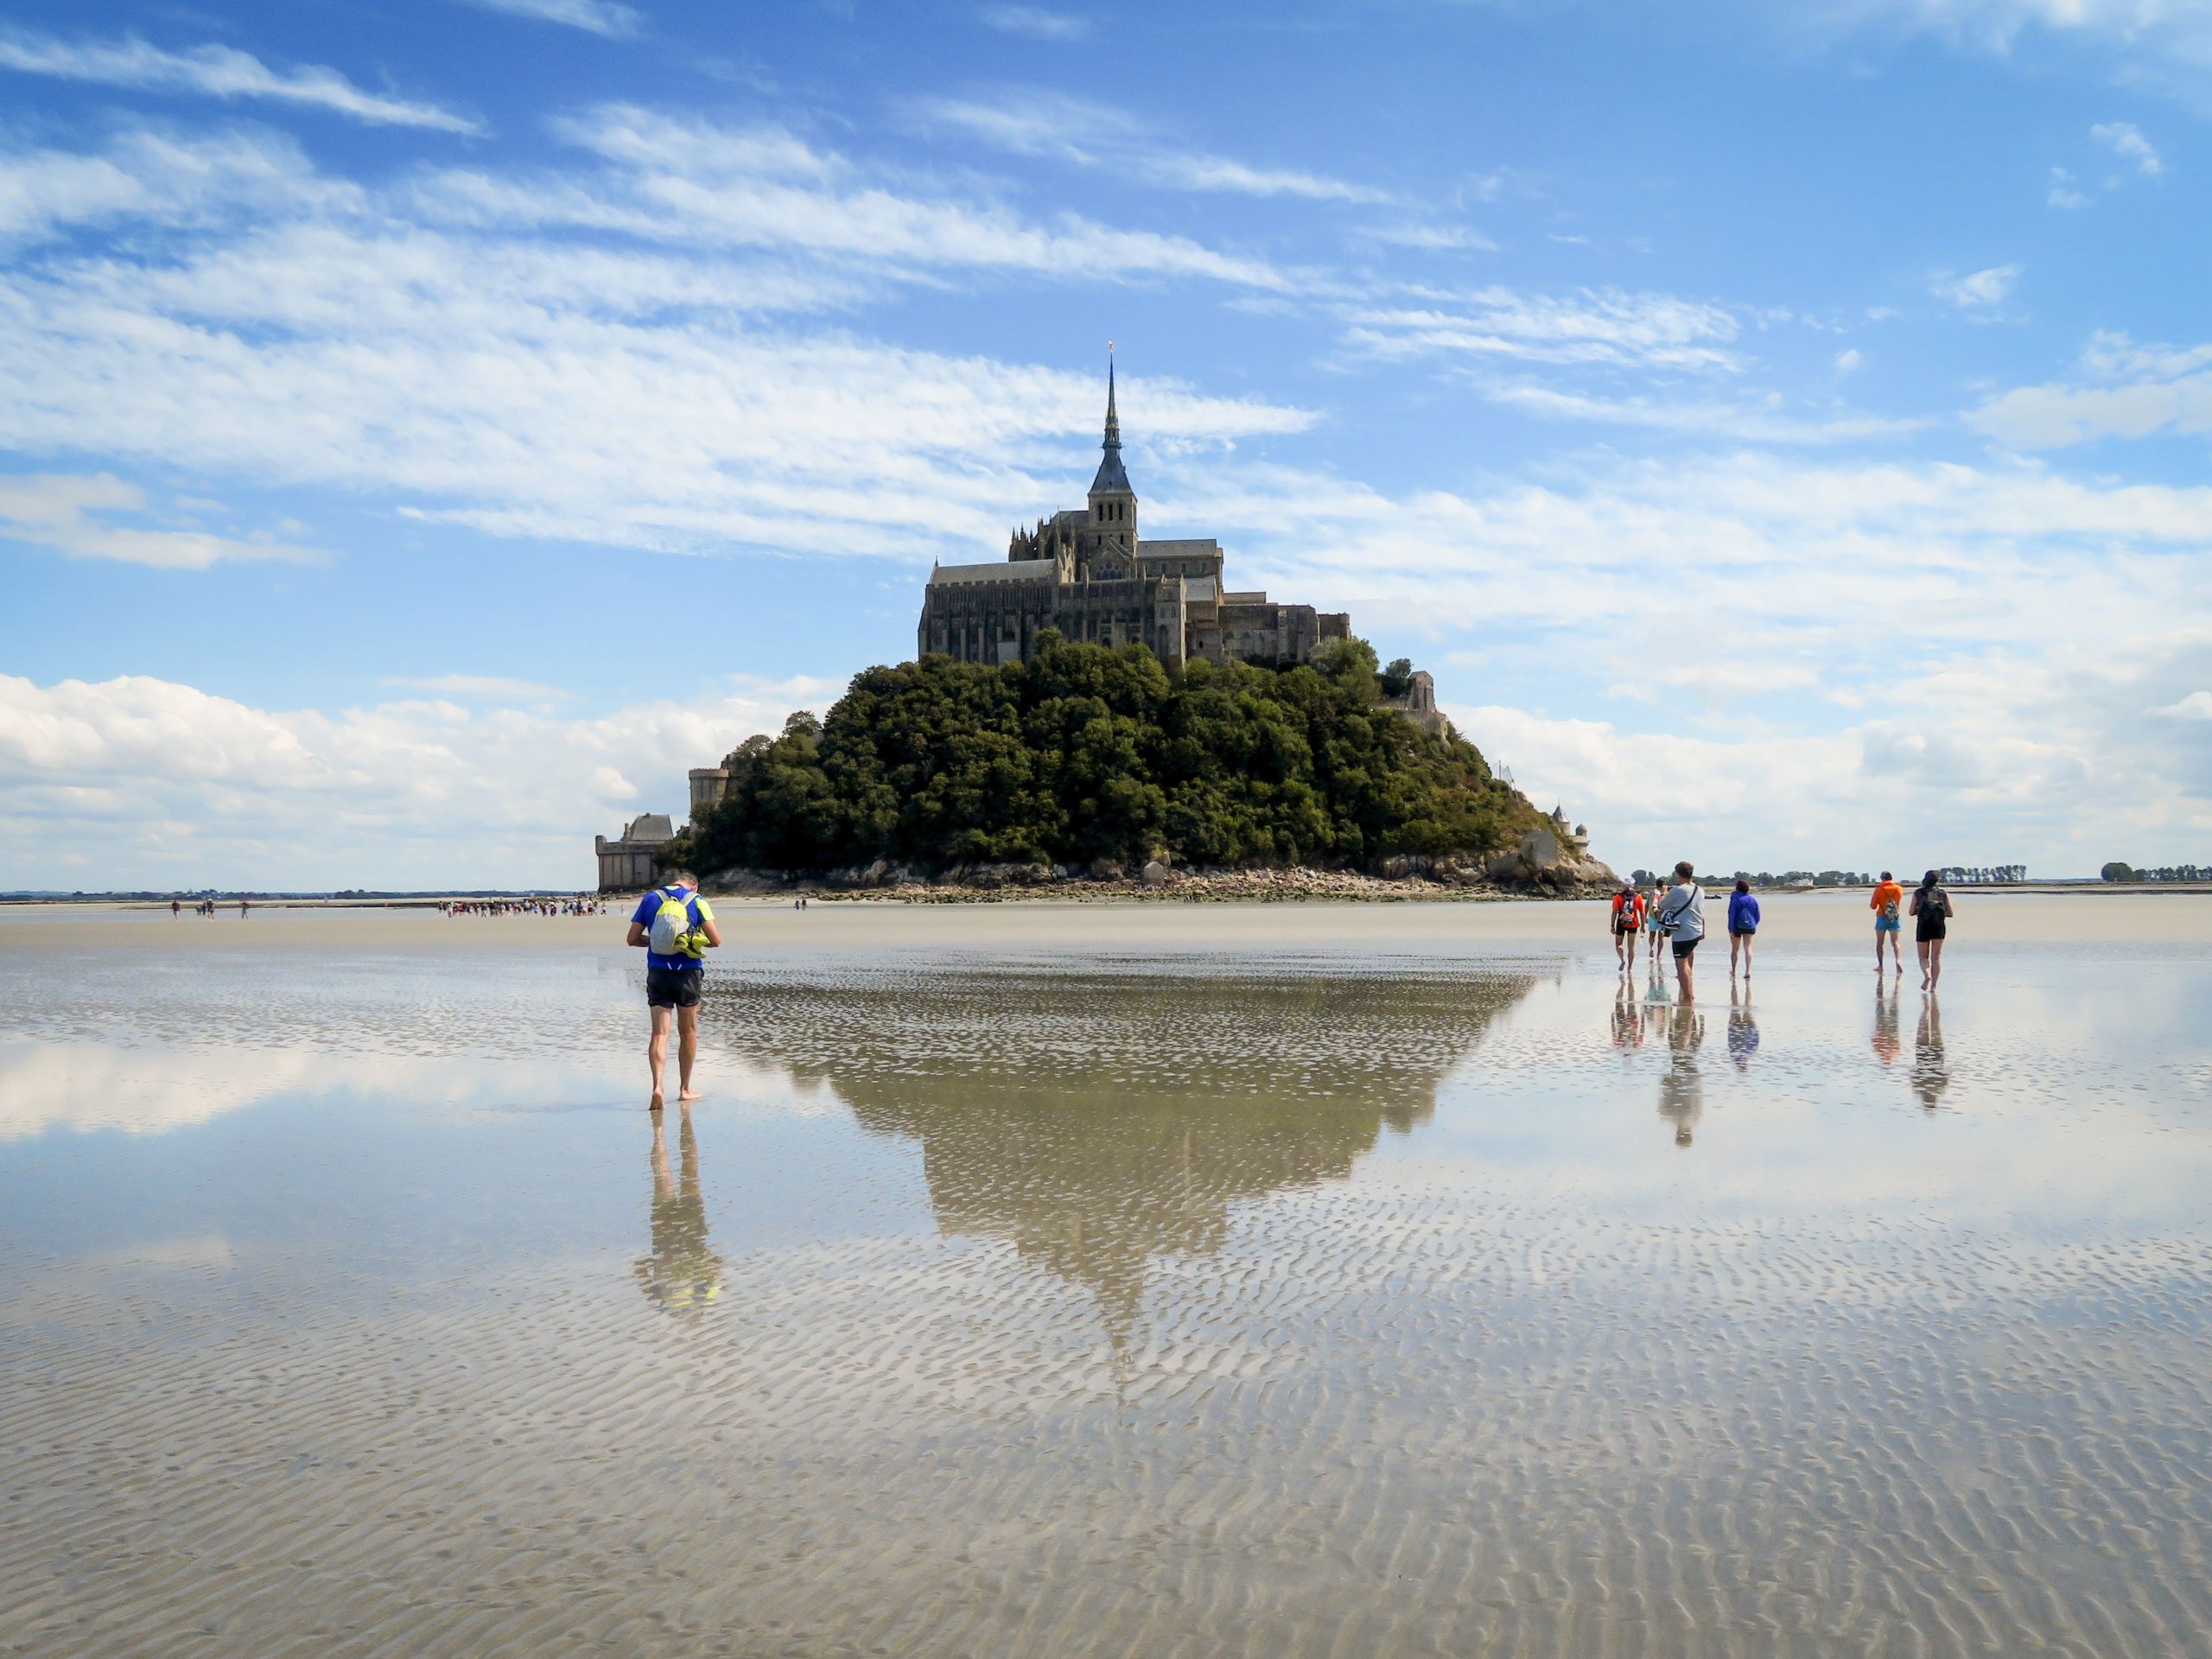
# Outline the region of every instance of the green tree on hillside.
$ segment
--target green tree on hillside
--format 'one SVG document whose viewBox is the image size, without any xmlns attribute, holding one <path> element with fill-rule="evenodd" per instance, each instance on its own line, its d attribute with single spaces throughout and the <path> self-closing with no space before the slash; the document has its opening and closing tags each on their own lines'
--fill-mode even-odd
<svg viewBox="0 0 2212 1659">
<path fill-rule="evenodd" d="M 955 862 L 1140 861 L 1165 855 L 1184 863 L 1352 865 L 1395 853 L 1479 853 L 1506 845 L 1538 820 L 1533 806 L 1492 775 L 1478 751 L 1459 737 L 1427 734 L 1383 704 L 1375 652 L 1362 640 L 1335 643 L 1310 664 L 1276 669 L 1196 660 L 1172 677 L 1148 649 L 1068 642 L 1048 632 L 1026 661 L 998 665 L 963 664 L 941 655 L 862 671 L 823 721 L 795 714 L 778 737 L 750 737 L 736 752 L 726 799 L 666 855 L 706 871 L 734 867 L 815 872 L 883 858 L 934 868 Z"/>
</svg>

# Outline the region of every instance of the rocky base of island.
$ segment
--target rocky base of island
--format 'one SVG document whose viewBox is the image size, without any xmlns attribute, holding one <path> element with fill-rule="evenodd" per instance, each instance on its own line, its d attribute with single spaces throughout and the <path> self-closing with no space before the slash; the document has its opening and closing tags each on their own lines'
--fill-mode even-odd
<svg viewBox="0 0 2212 1659">
<path fill-rule="evenodd" d="M 1303 868 L 1177 868 L 1157 859 L 1134 869 L 1108 859 L 1087 866 L 1019 863 L 953 865 L 935 872 L 883 861 L 856 868 L 810 873 L 733 868 L 708 874 L 702 883 L 709 894 L 762 897 L 810 895 L 831 899 L 953 903 L 1022 899 L 1268 902 L 1319 900 L 1383 902 L 1448 899 L 1576 899 L 1605 896 L 1618 880 L 1602 862 L 1541 844 L 1481 857 L 1389 857 L 1366 871 Z"/>
</svg>

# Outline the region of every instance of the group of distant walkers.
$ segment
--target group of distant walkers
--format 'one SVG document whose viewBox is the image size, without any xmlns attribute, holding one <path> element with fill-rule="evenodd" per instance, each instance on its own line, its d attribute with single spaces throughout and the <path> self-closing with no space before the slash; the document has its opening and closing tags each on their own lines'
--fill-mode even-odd
<svg viewBox="0 0 2212 1659">
<path fill-rule="evenodd" d="M 1689 861 L 1676 862 L 1671 887 L 1654 877 L 1648 894 L 1632 880 L 1624 879 L 1610 904 L 1610 924 L 1622 972 L 1633 971 L 1640 942 L 1648 937 L 1649 961 L 1656 972 L 1662 944 L 1670 944 L 1681 996 L 1687 1001 L 1694 997 L 1694 957 L 1707 931 L 1703 908 L 1706 894 Z M 1938 870 L 1929 869 L 1909 899 L 1890 871 L 1885 870 L 1872 893 L 1876 971 L 1880 976 L 1892 961 L 1902 977 L 1901 936 L 1904 914 L 1914 918 L 1922 989 L 1934 990 L 1940 978 L 1943 946 L 1955 906 Z M 1728 899 L 1726 914 L 1732 982 L 1740 974 L 1747 982 L 1752 970 L 1753 946 L 1761 919 L 1760 904 L 1747 879 L 1737 878 Z"/>
</svg>

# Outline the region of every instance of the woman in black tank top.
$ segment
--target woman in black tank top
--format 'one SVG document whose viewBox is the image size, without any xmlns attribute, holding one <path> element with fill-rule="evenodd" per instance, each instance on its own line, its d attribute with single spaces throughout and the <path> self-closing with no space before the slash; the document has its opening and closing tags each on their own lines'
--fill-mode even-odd
<svg viewBox="0 0 2212 1659">
<path fill-rule="evenodd" d="M 1916 953 L 1923 973 L 1923 989 L 1934 989 L 1940 976 L 1942 955 L 1950 917 L 1955 912 L 1951 899 L 1941 881 L 1939 871 L 1929 870 L 1910 900 L 1910 912 L 1916 919 Z"/>
</svg>

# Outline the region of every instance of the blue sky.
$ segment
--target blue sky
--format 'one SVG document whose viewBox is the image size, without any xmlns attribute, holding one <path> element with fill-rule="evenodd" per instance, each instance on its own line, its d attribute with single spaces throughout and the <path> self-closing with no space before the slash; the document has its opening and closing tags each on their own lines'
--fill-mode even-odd
<svg viewBox="0 0 2212 1659">
<path fill-rule="evenodd" d="M 1667 8 L 1580 3 L 755 7 L 563 0 L 85 8 L 17 0 L 0 49 L 0 887 L 584 884 L 591 833 L 683 802 L 683 771 L 911 649 L 929 563 L 998 556 L 1008 525 L 1079 500 L 1095 461 L 1106 340 L 1119 342 L 1126 451 L 1146 534 L 1219 536 L 1237 582 L 1351 613 L 1380 652 L 1427 665 L 1459 725 L 1546 804 L 1560 799 L 1619 868 L 1691 856 L 1707 868 L 2023 861 L 2044 874 L 2212 857 L 2211 315 L 2206 304 L 2212 5 L 2189 0 L 1870 0 Z"/>
</svg>

